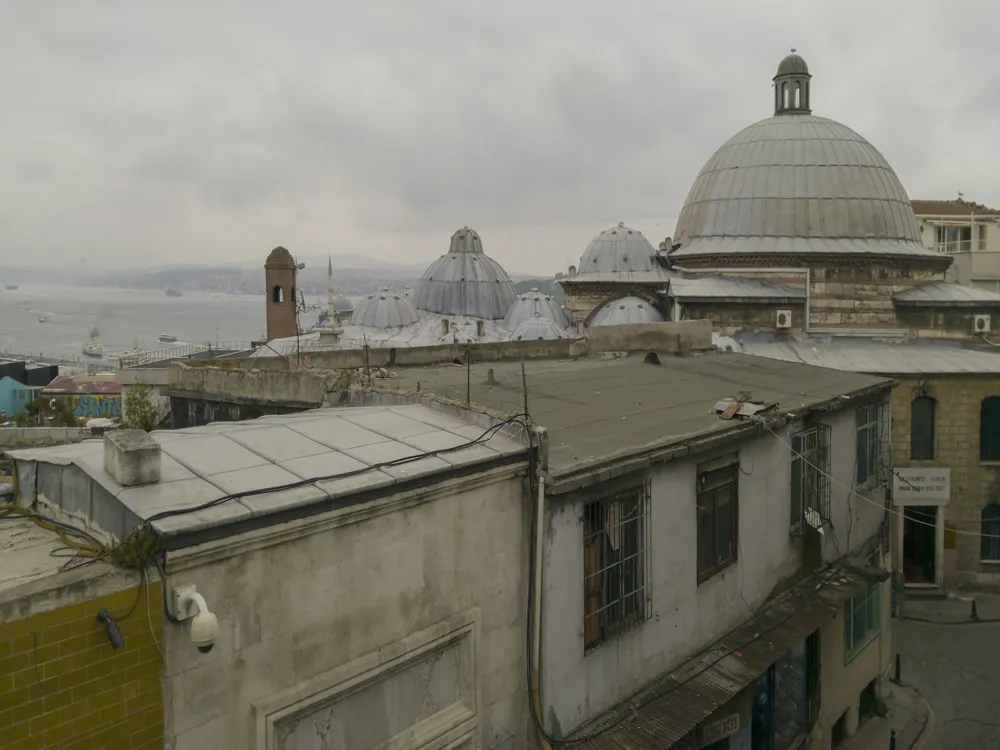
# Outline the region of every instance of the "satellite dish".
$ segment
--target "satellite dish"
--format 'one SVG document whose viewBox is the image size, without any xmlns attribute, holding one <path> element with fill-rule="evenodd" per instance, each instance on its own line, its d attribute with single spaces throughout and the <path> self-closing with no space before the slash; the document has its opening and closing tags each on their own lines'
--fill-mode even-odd
<svg viewBox="0 0 1000 750">
<path fill-rule="evenodd" d="M 54 410 L 57 406 L 57 402 L 54 398 L 50 400 L 49 404 L 49 408 Z"/>
</svg>

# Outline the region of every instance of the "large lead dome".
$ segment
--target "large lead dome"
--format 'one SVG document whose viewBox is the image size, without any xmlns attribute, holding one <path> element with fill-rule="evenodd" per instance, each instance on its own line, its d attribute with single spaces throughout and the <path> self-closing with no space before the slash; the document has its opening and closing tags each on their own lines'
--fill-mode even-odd
<svg viewBox="0 0 1000 750">
<path fill-rule="evenodd" d="M 811 76 L 804 60 L 794 53 L 783 59 L 774 78 L 775 115 L 747 127 L 731 138 L 710 158 L 695 180 L 680 214 L 674 237 L 682 246 L 671 255 L 677 259 L 711 255 L 810 254 L 846 254 L 937 256 L 921 244 L 918 227 L 908 195 L 890 165 L 875 147 L 851 129 L 835 121 L 810 114 Z"/>
<path fill-rule="evenodd" d="M 501 265 L 484 253 L 480 237 L 474 230 L 464 227 L 453 234 L 449 251 L 431 264 L 421 278 L 413 302 L 415 308 L 427 312 L 450 315 L 458 315 L 490 320 L 498 320 L 504 317 L 516 298 L 513 282 Z"/>
</svg>

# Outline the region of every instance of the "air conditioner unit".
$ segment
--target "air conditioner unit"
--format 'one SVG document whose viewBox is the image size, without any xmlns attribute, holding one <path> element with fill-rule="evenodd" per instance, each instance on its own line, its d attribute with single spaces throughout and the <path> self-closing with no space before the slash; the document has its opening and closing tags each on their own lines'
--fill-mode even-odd
<svg viewBox="0 0 1000 750">
<path fill-rule="evenodd" d="M 792 326 L 792 310 L 776 310 L 776 328 L 781 329 L 790 329 Z"/>
<path fill-rule="evenodd" d="M 991 329 L 990 320 L 990 316 L 983 314 L 973 316 L 973 334 L 982 334 L 989 333 Z"/>
</svg>

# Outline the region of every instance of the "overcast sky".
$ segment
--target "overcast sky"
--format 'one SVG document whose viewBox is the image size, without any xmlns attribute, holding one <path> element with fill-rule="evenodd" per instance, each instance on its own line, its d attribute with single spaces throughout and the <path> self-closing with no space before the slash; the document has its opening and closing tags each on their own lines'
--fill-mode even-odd
<svg viewBox="0 0 1000 750">
<path fill-rule="evenodd" d="M 157 265 L 172 262 L 252 262 L 280 243 L 299 255 L 354 253 L 389 261 L 427 262 L 446 250 L 450 234 L 465 223 L 480 230 L 486 250 L 513 272 L 557 272 L 576 260 L 594 233 L 623 219 L 656 242 L 673 233 L 676 217 L 696 174 L 718 146 L 742 127 L 772 114 L 771 77 L 780 58 L 794 45 L 811 65 L 813 113 L 843 121 L 873 142 L 894 166 L 912 198 L 969 198 L 1000 207 L 1000 181 L 997 176 L 1000 75 L 992 45 L 1000 29 L 1000 5 L 982 2 L 911 0 L 784 2 L 729 0 L 654 2 L 650 0 L 373 0 L 364 4 L 339 0 L 198 0 L 50 2 L 0 0 L 0 263 Z"/>
</svg>

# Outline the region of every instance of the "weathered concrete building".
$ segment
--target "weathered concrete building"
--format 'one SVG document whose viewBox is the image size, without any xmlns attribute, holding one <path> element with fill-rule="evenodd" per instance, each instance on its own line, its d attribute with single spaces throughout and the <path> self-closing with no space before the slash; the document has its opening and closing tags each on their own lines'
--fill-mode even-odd
<svg viewBox="0 0 1000 750">
<path fill-rule="evenodd" d="M 819 749 L 854 731 L 879 694 L 890 656 L 888 575 L 885 483 L 889 475 L 888 408 L 889 380 L 723 353 L 678 357 L 638 352 L 623 358 L 597 356 L 573 361 L 533 360 L 523 363 L 502 361 L 399 369 L 396 378 L 377 382 L 369 400 L 426 398 L 478 405 L 498 414 L 527 411 L 539 431 L 539 499 L 532 569 L 533 662 L 540 685 L 534 713 L 545 734 L 587 748 L 658 747 L 743 747 L 775 739 L 785 748 L 806 737 Z"/>
<path fill-rule="evenodd" d="M 148 527 L 160 551 L 152 561 L 164 571 L 166 622 L 163 633 L 163 740 L 173 749 L 215 747 L 264 748 L 381 747 L 385 741 L 408 747 L 523 748 L 528 741 L 524 614 L 528 515 L 524 497 L 529 448 L 518 423 L 447 408 L 414 405 L 321 410 L 154 434 L 124 432 L 66 447 L 15 452 L 19 506 L 40 508 L 109 537 L 127 540 Z"/>
</svg>

